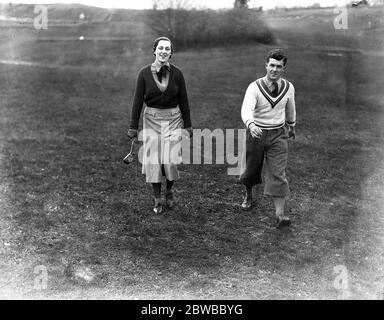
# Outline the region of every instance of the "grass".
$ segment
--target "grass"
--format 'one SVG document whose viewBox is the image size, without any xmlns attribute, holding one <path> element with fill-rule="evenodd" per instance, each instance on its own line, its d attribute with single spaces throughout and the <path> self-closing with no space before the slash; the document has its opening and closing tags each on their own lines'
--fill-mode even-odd
<svg viewBox="0 0 384 320">
<path fill-rule="evenodd" d="M 280 231 L 273 226 L 273 207 L 270 199 L 261 195 L 262 188 L 255 190 L 256 208 L 244 213 L 239 207 L 243 190 L 234 176 L 227 176 L 225 165 L 180 165 L 181 179 L 176 185 L 177 197 L 182 200 L 176 209 L 159 216 L 152 215 L 152 189 L 144 183 L 138 162 L 126 167 L 121 160 L 129 148 L 125 135 L 128 126 L 131 102 L 137 70 L 153 59 L 150 51 L 124 58 L 118 45 L 105 52 L 106 46 L 84 41 L 80 50 L 75 50 L 78 44 L 60 50 L 37 46 L 32 40 L 16 51 L 19 59 L 50 63 L 63 67 L 32 67 L 1 64 L 0 152 L 0 228 L 0 293 L 1 297 L 80 299 L 98 298 L 159 299 L 185 298 L 264 299 L 341 299 L 348 293 L 352 299 L 381 299 L 383 295 L 383 155 L 383 121 L 381 89 L 383 66 L 375 56 L 346 53 L 341 57 L 288 46 L 289 58 L 286 77 L 295 84 L 298 120 L 296 141 L 291 141 L 288 173 L 292 194 L 286 210 L 294 221 L 290 230 Z M 241 128 L 240 107 L 247 84 L 264 73 L 264 57 L 269 45 L 243 45 L 181 52 L 174 55 L 173 62 L 182 68 L 186 78 L 194 128 Z M 336 265 L 347 266 L 350 290 L 344 293 L 334 287 Z M 48 269 L 48 290 L 34 290 L 35 268 L 41 264 Z M 87 281 L 81 273 L 92 272 L 93 280 Z M 69 60 L 63 62 L 64 52 L 70 52 Z M 282 29 L 276 36 L 285 37 Z M 9 54 L 3 47 L 1 54 Z M 74 34 L 77 30 L 65 29 Z"/>
</svg>

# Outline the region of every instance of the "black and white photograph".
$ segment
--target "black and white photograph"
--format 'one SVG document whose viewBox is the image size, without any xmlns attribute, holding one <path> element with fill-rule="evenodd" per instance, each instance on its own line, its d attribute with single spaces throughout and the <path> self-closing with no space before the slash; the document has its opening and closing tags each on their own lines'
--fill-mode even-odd
<svg viewBox="0 0 384 320">
<path fill-rule="evenodd" d="M 214 315 L 245 315 L 245 307 L 240 301 L 281 300 L 384 300 L 384 0 L 127 0 L 82 0 L 0 1 L 0 300 L 118 300 L 153 301 L 136 310 L 137 315 L 175 318 L 181 314 L 195 318 Z M 196 301 L 181 308 L 171 307 L 172 300 Z"/>
</svg>

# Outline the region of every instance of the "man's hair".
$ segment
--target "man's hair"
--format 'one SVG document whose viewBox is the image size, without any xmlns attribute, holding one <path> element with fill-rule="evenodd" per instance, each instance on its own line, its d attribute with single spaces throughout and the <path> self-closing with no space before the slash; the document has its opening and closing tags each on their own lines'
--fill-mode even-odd
<svg viewBox="0 0 384 320">
<path fill-rule="evenodd" d="M 284 50 L 277 48 L 278 49 L 273 49 L 268 53 L 266 62 L 268 63 L 270 58 L 280 61 L 283 60 L 284 66 L 286 65 L 287 61 L 287 56 Z"/>
<path fill-rule="evenodd" d="M 173 45 L 171 41 L 168 37 L 162 36 L 160 37 L 159 37 L 154 40 L 153 47 L 153 53 L 155 52 L 158 44 L 161 40 L 169 41 L 171 46 L 171 53 L 172 55 L 174 51 L 173 49 Z"/>
</svg>

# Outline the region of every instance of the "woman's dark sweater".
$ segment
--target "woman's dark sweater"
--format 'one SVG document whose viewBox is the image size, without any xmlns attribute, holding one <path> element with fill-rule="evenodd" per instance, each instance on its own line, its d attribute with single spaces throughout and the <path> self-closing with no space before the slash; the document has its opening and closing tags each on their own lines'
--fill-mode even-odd
<svg viewBox="0 0 384 320">
<path fill-rule="evenodd" d="M 134 129 L 138 129 L 139 120 L 143 105 L 143 101 L 149 107 L 162 109 L 173 108 L 179 106 L 182 116 L 185 128 L 191 127 L 190 113 L 185 81 L 182 72 L 172 64 L 170 70 L 168 86 L 164 92 L 159 89 L 153 77 L 151 69 L 151 65 L 147 65 L 140 70 L 138 76 L 132 106 L 131 121 L 130 128 Z"/>
</svg>

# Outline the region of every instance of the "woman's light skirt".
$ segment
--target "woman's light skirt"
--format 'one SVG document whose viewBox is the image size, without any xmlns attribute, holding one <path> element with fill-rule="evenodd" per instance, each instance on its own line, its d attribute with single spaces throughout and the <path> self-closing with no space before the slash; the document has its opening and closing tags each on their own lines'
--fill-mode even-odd
<svg viewBox="0 0 384 320">
<path fill-rule="evenodd" d="M 142 173 L 145 174 L 147 183 L 158 183 L 162 182 L 162 177 L 165 176 L 167 180 L 173 181 L 179 179 L 179 174 L 176 166 L 182 162 L 181 149 L 182 131 L 183 123 L 181 113 L 179 108 L 162 109 L 146 107 L 144 111 L 143 120 L 143 146 Z"/>
</svg>

